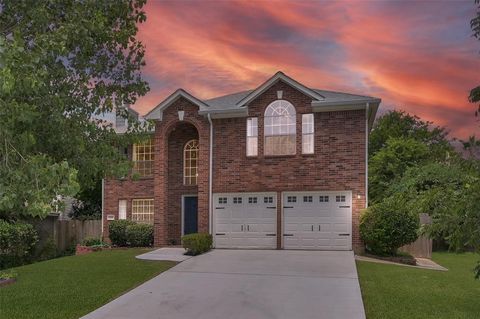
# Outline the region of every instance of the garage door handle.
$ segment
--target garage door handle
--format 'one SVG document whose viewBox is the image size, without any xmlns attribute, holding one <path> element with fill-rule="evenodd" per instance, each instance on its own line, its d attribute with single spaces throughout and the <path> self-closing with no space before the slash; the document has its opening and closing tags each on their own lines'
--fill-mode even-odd
<svg viewBox="0 0 480 319">
<path fill-rule="evenodd" d="M 283 208 L 285 209 L 286 208 L 293 208 L 293 206 L 284 206 Z"/>
<path fill-rule="evenodd" d="M 340 234 L 337 235 L 341 236 L 349 236 L 351 235 L 347 233 L 344 233 Z"/>
<path fill-rule="evenodd" d="M 276 207 L 265 207 L 268 209 L 276 209 Z"/>
<path fill-rule="evenodd" d="M 223 207 L 216 207 L 216 209 L 226 209 Z"/>
<path fill-rule="evenodd" d="M 276 236 L 276 234 L 266 234 L 266 236 Z"/>
<path fill-rule="evenodd" d="M 217 233 L 214 235 L 218 236 L 222 236 L 226 234 L 224 233 Z"/>
<path fill-rule="evenodd" d="M 339 206 L 339 208 L 350 208 L 350 206 Z"/>
<path fill-rule="evenodd" d="M 295 236 L 292 234 L 284 234 L 282 235 L 286 237 L 291 236 Z"/>
</svg>

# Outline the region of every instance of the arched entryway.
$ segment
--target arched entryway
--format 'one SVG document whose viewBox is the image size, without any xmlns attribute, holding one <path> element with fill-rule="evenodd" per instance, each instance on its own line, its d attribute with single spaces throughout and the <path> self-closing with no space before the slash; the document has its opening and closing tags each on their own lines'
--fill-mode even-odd
<svg viewBox="0 0 480 319">
<path fill-rule="evenodd" d="M 198 185 L 199 163 L 199 133 L 195 126 L 187 122 L 181 122 L 174 126 L 167 138 L 167 154 L 168 158 L 167 171 L 167 237 L 168 244 L 180 244 L 181 235 L 198 232 Z"/>
</svg>

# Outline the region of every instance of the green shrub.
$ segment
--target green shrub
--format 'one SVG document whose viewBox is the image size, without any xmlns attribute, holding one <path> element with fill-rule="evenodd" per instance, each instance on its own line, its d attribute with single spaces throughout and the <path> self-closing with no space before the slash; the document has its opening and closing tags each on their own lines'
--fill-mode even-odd
<svg viewBox="0 0 480 319">
<path fill-rule="evenodd" d="M 183 247 L 187 250 L 186 254 L 195 256 L 206 252 L 211 249 L 213 240 L 211 235 L 206 233 L 195 233 L 193 234 L 189 234 L 182 237 L 182 241 Z"/>
<path fill-rule="evenodd" d="M 126 230 L 126 234 L 128 246 L 133 247 L 147 247 L 153 245 L 154 234 L 154 230 L 153 225 L 149 224 L 135 224 L 127 226 Z"/>
<path fill-rule="evenodd" d="M 83 240 L 82 245 L 87 246 L 95 246 L 102 245 L 102 240 L 100 238 L 92 237 L 87 237 Z"/>
<path fill-rule="evenodd" d="M 7 271 L 0 271 L 0 280 L 14 279 L 18 277 L 18 275 L 15 271 L 11 270 Z"/>
<path fill-rule="evenodd" d="M 35 245 L 38 241 L 37 233 L 31 224 L 19 222 L 10 223 L 4 220 L 0 220 L 0 269 L 13 267 L 16 266 L 21 265 L 30 261 L 34 252 Z"/>
<path fill-rule="evenodd" d="M 116 221 L 111 221 L 109 224 L 109 237 L 113 245 L 120 246 L 127 246 L 127 236 L 126 231 L 128 226 L 137 224 L 135 222 L 128 220 L 114 220 Z"/>
<path fill-rule="evenodd" d="M 47 260 L 55 258 L 59 255 L 58 252 L 57 246 L 53 238 L 49 237 L 45 242 L 38 253 L 37 252 L 36 261 L 40 261 Z"/>
<path fill-rule="evenodd" d="M 361 217 L 360 224 L 360 233 L 362 238 L 366 245 L 367 250 L 378 255 L 395 255 L 398 248 L 416 240 L 418 236 L 418 231 L 420 226 L 418 214 L 410 213 L 405 207 L 407 206 L 403 202 L 394 198 L 388 198 L 382 202 L 368 208 Z"/>
</svg>

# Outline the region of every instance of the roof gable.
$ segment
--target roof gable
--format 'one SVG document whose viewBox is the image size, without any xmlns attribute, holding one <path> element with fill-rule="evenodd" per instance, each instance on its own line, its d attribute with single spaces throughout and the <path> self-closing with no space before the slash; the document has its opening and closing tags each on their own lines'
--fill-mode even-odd
<svg viewBox="0 0 480 319">
<path fill-rule="evenodd" d="M 236 103 L 237 107 L 242 107 L 247 105 L 256 98 L 272 86 L 279 81 L 283 81 L 294 88 L 310 97 L 314 100 L 321 101 L 325 99 L 322 95 L 298 82 L 292 78 L 286 75 L 283 72 L 279 71 L 277 73 L 246 96 Z"/>
<path fill-rule="evenodd" d="M 153 120 L 162 120 L 163 111 L 180 98 L 184 98 L 193 104 L 199 106 L 199 111 L 204 111 L 202 110 L 208 109 L 208 105 L 199 99 L 195 97 L 186 91 L 182 89 L 178 89 L 160 103 L 148 113 L 145 116 L 146 119 Z"/>
</svg>

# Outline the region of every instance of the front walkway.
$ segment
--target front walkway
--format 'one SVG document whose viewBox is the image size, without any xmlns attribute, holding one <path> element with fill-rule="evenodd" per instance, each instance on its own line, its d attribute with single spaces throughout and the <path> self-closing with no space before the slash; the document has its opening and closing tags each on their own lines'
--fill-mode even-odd
<svg viewBox="0 0 480 319">
<path fill-rule="evenodd" d="M 309 251 L 263 250 L 215 250 L 211 252 L 185 261 L 84 317 L 85 319 L 118 318 L 165 318 L 169 319 L 190 318 L 204 319 L 245 318 L 289 318 L 364 319 L 365 317 L 353 252 Z"/>
</svg>

